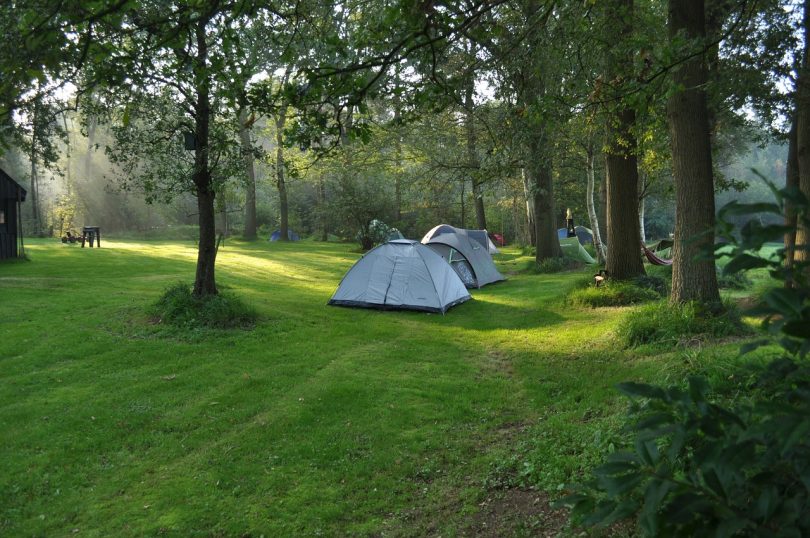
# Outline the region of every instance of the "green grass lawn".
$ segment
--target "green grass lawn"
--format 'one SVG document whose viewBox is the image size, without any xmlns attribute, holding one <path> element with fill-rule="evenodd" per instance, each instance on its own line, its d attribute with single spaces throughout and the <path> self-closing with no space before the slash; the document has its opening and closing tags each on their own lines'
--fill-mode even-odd
<svg viewBox="0 0 810 538">
<path fill-rule="evenodd" d="M 694 349 L 637 352 L 618 349 L 611 333 L 628 309 L 573 308 L 564 303 L 565 292 L 582 274 L 510 274 L 527 264 L 517 251 L 508 251 L 499 264 L 510 280 L 471 292 L 474 298 L 443 315 L 330 307 L 325 304 L 357 256 L 349 245 L 302 242 L 290 244 L 228 241 L 218 256 L 218 282 L 260 311 L 261 319 L 253 331 L 177 331 L 153 324 L 145 312 L 167 286 L 193 277 L 196 255 L 194 243 L 105 241 L 101 250 L 34 240 L 27 247 L 31 262 L 0 265 L 0 536 L 118 536 L 145 535 L 204 536 L 465 535 L 494 487 L 531 486 L 553 493 L 560 484 L 580 476 L 612 442 L 625 404 L 612 387 L 621 380 L 665 381 L 679 378 L 685 370 L 736 354 L 736 343 L 707 347 L 697 360 Z"/>
</svg>

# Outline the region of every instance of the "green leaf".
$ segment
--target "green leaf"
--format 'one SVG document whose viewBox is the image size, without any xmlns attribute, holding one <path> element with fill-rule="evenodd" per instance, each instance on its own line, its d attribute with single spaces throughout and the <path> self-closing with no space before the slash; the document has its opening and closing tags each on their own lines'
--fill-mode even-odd
<svg viewBox="0 0 810 538">
<path fill-rule="evenodd" d="M 795 317 L 800 317 L 802 312 L 802 301 L 800 296 L 795 293 L 795 291 L 783 288 L 775 288 L 768 291 L 763 298 L 768 305 L 778 312 L 786 316 Z"/>
<path fill-rule="evenodd" d="M 743 253 L 732 258 L 726 265 L 723 270 L 723 274 L 730 275 L 745 270 L 770 266 L 771 262 L 763 258 L 749 254 Z"/>
<path fill-rule="evenodd" d="M 758 203 L 742 204 L 735 201 L 732 201 L 721 208 L 718 213 L 718 218 L 725 220 L 725 216 L 730 216 L 749 215 L 757 213 L 768 213 L 781 214 L 783 209 L 777 204 L 773 203 Z"/>
</svg>

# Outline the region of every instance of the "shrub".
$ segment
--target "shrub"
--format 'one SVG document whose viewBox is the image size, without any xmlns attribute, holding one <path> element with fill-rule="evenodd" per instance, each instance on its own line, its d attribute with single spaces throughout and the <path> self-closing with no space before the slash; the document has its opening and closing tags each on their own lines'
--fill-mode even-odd
<svg viewBox="0 0 810 538">
<path fill-rule="evenodd" d="M 586 288 L 573 290 L 568 296 L 569 302 L 576 305 L 594 307 L 614 307 L 631 305 L 660 299 L 660 295 L 654 290 L 639 286 L 631 282 L 612 281 L 608 280 L 598 288 L 592 285 Z"/>
<path fill-rule="evenodd" d="M 721 289 L 743 290 L 752 287 L 752 282 L 744 272 L 728 274 L 721 272 L 718 276 L 718 284 Z"/>
<path fill-rule="evenodd" d="M 256 311 L 231 294 L 222 292 L 214 296 L 197 297 L 193 294 L 190 286 L 183 283 L 177 283 L 167 289 L 161 297 L 152 307 L 151 313 L 157 322 L 188 329 L 197 328 L 209 328 L 222 329 L 251 327 L 255 322 L 258 316 Z"/>
<path fill-rule="evenodd" d="M 720 337 L 745 333 L 746 330 L 740 319 L 739 313 L 733 304 L 728 303 L 722 313 L 718 314 L 693 302 L 682 304 L 671 304 L 665 301 L 646 305 L 633 312 L 629 313 L 619 326 L 617 334 L 626 347 L 631 347 L 647 344 L 675 345 L 685 337 L 703 336 Z"/>
<path fill-rule="evenodd" d="M 810 482 L 807 478 L 810 442 L 810 368 L 785 359 L 770 365 L 759 377 L 762 386 L 738 387 L 759 392 L 759 398 L 723 405 L 702 377 L 691 377 L 686 386 L 665 388 L 624 382 L 619 389 L 633 399 L 629 442 L 594 470 L 594 479 L 563 501 L 573 508 L 573 518 L 583 524 L 606 526 L 636 513 L 641 531 L 648 536 L 744 535 L 805 536 L 810 532 Z"/>
<path fill-rule="evenodd" d="M 638 287 L 654 291 L 661 297 L 667 296 L 669 293 L 671 281 L 671 274 L 666 278 L 652 274 L 648 274 L 633 278 L 631 282 Z"/>
</svg>

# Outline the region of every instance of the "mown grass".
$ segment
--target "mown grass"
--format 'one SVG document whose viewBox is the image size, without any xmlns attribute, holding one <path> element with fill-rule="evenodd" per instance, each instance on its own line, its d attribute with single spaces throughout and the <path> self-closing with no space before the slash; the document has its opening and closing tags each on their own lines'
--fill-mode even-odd
<svg viewBox="0 0 810 538">
<path fill-rule="evenodd" d="M 663 382 L 699 361 L 692 350 L 673 349 L 667 353 L 617 349 L 614 332 L 629 308 L 590 309 L 569 306 L 563 298 L 583 273 L 534 274 L 514 272 L 528 262 L 517 251 L 505 253 L 501 267 L 510 280 L 473 292 L 474 299 L 442 315 L 326 307 L 328 298 L 358 255 L 349 252 L 351 245 L 228 241 L 218 257 L 218 283 L 260 314 L 253 330 L 172 329 L 154 323 L 147 312 L 168 286 L 193 277 L 196 252 L 192 242 L 106 241 L 100 250 L 39 241 L 28 244 L 30 263 L 0 264 L 0 535 L 138 536 L 143 535 L 305 536 L 463 534 L 489 487 L 520 485 L 550 490 L 582 474 L 610 444 L 625 404 L 612 387 L 625 379 Z M 737 348 L 727 345 L 708 349 L 724 365 L 734 360 Z"/>
</svg>

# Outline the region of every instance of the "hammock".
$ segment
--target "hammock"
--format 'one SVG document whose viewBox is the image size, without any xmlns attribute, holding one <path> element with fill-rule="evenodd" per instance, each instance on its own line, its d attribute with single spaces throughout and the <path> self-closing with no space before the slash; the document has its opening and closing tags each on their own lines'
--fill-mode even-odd
<svg viewBox="0 0 810 538">
<path fill-rule="evenodd" d="M 656 254 L 649 249 L 642 243 L 642 248 L 647 259 L 651 264 L 661 266 L 669 266 L 673 264 L 673 260 L 669 259 L 669 260 L 658 257 Z"/>
</svg>

